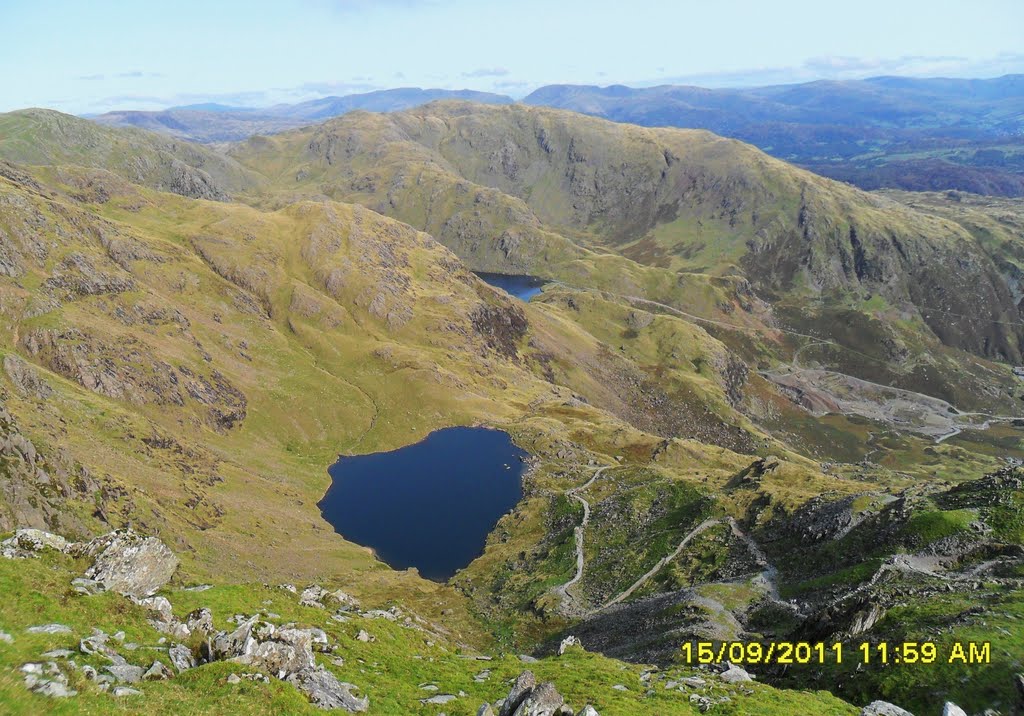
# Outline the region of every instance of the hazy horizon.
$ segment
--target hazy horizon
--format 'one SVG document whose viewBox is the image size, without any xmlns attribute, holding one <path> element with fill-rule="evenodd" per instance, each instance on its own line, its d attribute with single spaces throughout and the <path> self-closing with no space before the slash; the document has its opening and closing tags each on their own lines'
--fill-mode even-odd
<svg viewBox="0 0 1024 716">
<path fill-rule="evenodd" d="M 255 107 L 402 87 L 479 90 L 519 97 L 548 84 L 627 85 L 689 84 L 707 87 L 740 87 L 881 76 L 985 78 L 1024 72 L 1024 5 L 1012 0 L 980 0 L 969 7 L 950 0 L 897 3 L 867 0 L 856 7 L 823 7 L 807 0 L 784 0 L 770 6 L 727 0 L 714 5 L 637 0 L 626 8 L 615 2 L 570 0 L 554 7 L 536 0 L 513 3 L 473 3 L 466 0 L 308 0 L 300 11 L 268 2 L 154 3 L 125 9 L 109 0 L 85 5 L 62 0 L 47 4 L 13 1 L 0 6 L 0 21 L 16 30 L 0 49 L 0 69 L 5 79 L 0 112 L 36 105 L 84 115 L 126 108 L 144 110 L 203 103 Z"/>
</svg>

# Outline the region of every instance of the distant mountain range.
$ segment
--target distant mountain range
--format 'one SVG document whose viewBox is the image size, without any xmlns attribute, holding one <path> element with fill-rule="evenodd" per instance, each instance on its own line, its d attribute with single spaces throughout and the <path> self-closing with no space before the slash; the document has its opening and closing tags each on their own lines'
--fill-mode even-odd
<svg viewBox="0 0 1024 716">
<path fill-rule="evenodd" d="M 558 84 L 541 88 L 524 98 L 523 103 L 561 108 L 637 125 L 703 128 L 752 143 L 768 153 L 830 177 L 848 181 L 866 189 L 897 188 L 916 190 L 960 189 L 977 193 L 1016 196 L 1024 195 L 1024 75 L 1009 75 L 993 79 L 920 79 L 900 77 L 880 77 L 854 81 L 826 81 L 742 89 L 712 89 L 670 85 L 637 89 L 622 86 L 596 87 Z"/>
<path fill-rule="evenodd" d="M 523 99 L 524 104 L 555 107 L 636 125 L 701 128 L 754 144 L 764 151 L 829 177 L 847 181 L 866 189 L 895 188 L 919 191 L 956 189 L 983 194 L 1024 197 L 1024 75 L 1009 75 L 993 79 L 925 79 L 882 77 L 853 81 L 826 81 L 741 89 L 716 89 L 671 85 L 644 88 L 559 85 L 544 86 Z M 272 134 L 359 110 L 391 113 L 437 100 L 458 99 L 487 104 L 511 104 L 512 97 L 468 90 L 402 88 L 260 108 L 243 108 L 204 103 L 154 112 L 115 111 L 93 118 L 103 124 L 143 128 L 205 143 L 237 141 L 256 134 Z"/>
<path fill-rule="evenodd" d="M 207 103 L 176 107 L 161 111 L 116 111 L 90 118 L 99 123 L 114 126 L 129 126 L 169 134 L 185 139 L 207 143 L 238 141 L 257 134 L 271 134 L 321 121 L 357 110 L 380 112 L 399 111 L 442 99 L 462 100 L 490 104 L 511 104 L 514 100 L 507 96 L 477 91 L 409 88 L 398 88 L 359 94 L 326 97 L 295 104 L 280 104 L 266 108 L 233 107 L 214 103 Z"/>
</svg>

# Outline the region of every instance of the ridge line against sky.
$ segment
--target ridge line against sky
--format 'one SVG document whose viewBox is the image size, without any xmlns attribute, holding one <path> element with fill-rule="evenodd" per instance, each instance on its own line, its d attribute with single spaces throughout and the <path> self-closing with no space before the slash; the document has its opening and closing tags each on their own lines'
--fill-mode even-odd
<svg viewBox="0 0 1024 716">
<path fill-rule="evenodd" d="M 819 79 L 859 79 L 878 75 L 984 77 L 1024 72 L 1024 3 L 1017 0 L 861 0 L 855 5 L 804 0 L 691 2 L 583 0 L 496 2 L 461 0 L 308 0 L 291 4 L 238 0 L 129 3 L 100 0 L 94 2 L 7 0 L 0 1 L 0 24 L 10 30 L 0 48 L 0 112 L 38 105 L 75 113 L 97 113 L 115 109 L 156 109 L 206 102 L 255 107 L 398 87 L 473 89 L 521 97 L 546 84 L 630 85 L 691 84 L 715 88 L 795 83 Z"/>
</svg>

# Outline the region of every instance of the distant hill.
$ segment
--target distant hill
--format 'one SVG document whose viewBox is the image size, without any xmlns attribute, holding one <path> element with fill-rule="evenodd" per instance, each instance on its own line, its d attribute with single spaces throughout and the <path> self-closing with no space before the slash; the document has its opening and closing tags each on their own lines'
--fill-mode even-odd
<svg viewBox="0 0 1024 716">
<path fill-rule="evenodd" d="M 398 111 L 441 99 L 459 99 L 488 104 L 510 104 L 513 100 L 506 96 L 478 91 L 410 88 L 399 88 L 352 95 L 327 97 L 295 104 L 281 104 L 266 108 L 247 108 L 208 103 L 176 107 L 161 111 L 114 111 L 90 118 L 99 123 L 110 126 L 135 127 L 204 143 L 239 141 L 254 135 L 270 134 L 295 128 L 357 110 L 380 112 Z"/>
<path fill-rule="evenodd" d="M 1013 135 L 1024 129 L 1024 75 L 1010 75 L 990 80 L 930 79 L 882 77 L 853 81 L 825 81 L 741 89 L 708 89 L 700 87 L 669 85 L 635 89 L 619 85 L 604 87 L 573 85 L 553 85 L 540 88 L 523 99 L 523 103 L 561 108 L 640 125 L 697 126 L 721 133 L 765 122 L 807 125 L 828 125 L 913 130 L 959 128 L 966 136 L 974 132 Z"/>
<path fill-rule="evenodd" d="M 521 101 L 526 104 L 565 109 L 630 124 L 704 129 L 752 143 L 768 153 L 828 177 L 850 182 L 864 189 L 895 188 L 917 191 L 950 189 L 1004 196 L 1024 196 L 1024 75 L 1010 75 L 993 79 L 968 79 L 881 77 L 851 81 L 827 81 L 737 89 L 718 89 L 673 85 L 639 88 L 623 86 L 550 85 L 537 90 Z M 392 112 L 412 108 L 434 100 L 459 99 L 486 104 L 508 104 L 514 101 L 508 96 L 468 90 L 401 88 L 260 108 L 233 107 L 214 103 L 197 104 L 160 111 L 117 111 L 91 118 L 102 124 L 137 127 L 203 143 L 229 142 L 293 129 L 354 111 Z"/>
<path fill-rule="evenodd" d="M 360 110 L 379 112 L 398 111 L 418 106 L 435 100 L 452 99 L 464 100 L 487 104 L 510 104 L 514 101 L 508 96 L 470 90 L 455 90 L 408 88 L 399 88 L 338 97 L 334 96 L 291 105 L 277 105 L 267 109 L 267 114 L 292 119 L 314 121 L 336 117 L 351 111 Z"/>
<path fill-rule="evenodd" d="M 915 190 L 954 189 L 1011 196 L 1024 196 L 1024 75 L 1010 75 L 993 79 L 928 79 L 881 77 L 855 81 L 829 81 L 740 89 L 715 89 L 670 85 L 644 88 L 555 85 L 540 88 L 522 100 L 527 104 L 555 107 L 638 125 L 701 128 L 749 142 L 769 153 L 830 177 L 845 180 L 867 189 L 894 187 Z"/>
<path fill-rule="evenodd" d="M 193 198 L 224 201 L 234 192 L 253 188 L 261 179 L 213 149 L 136 129 L 104 127 L 88 120 L 45 109 L 27 109 L 0 115 L 0 156 L 7 160 L 30 165 L 74 165 L 105 170 L 131 182 Z"/>
</svg>

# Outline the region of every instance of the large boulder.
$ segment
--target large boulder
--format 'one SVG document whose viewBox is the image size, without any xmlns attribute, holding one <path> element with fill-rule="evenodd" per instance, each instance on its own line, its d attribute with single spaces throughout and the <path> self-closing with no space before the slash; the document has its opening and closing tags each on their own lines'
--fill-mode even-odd
<svg viewBox="0 0 1024 716">
<path fill-rule="evenodd" d="M 369 701 L 368 697 L 358 698 L 351 693 L 352 685 L 341 682 L 329 671 L 321 667 L 315 667 L 290 675 L 287 680 L 308 697 L 313 704 L 325 710 L 334 709 L 341 709 L 351 712 L 362 712 L 367 710 L 369 706 Z"/>
<path fill-rule="evenodd" d="M 288 641 L 276 639 L 261 642 L 257 644 L 250 654 L 235 659 L 240 662 L 271 673 L 282 679 L 289 675 L 311 668 L 315 666 L 315 659 L 308 636 L 304 636 Z"/>
<path fill-rule="evenodd" d="M 738 666 L 730 664 L 727 670 L 719 674 L 719 678 L 724 682 L 734 684 L 753 681 L 753 677 L 745 670 Z"/>
<path fill-rule="evenodd" d="M 862 709 L 861 716 L 914 716 L 911 713 L 888 702 L 878 700 L 871 703 Z"/>
<path fill-rule="evenodd" d="M 536 686 L 536 679 L 534 674 L 528 670 L 521 673 L 514 683 L 509 694 L 506 698 L 499 711 L 499 716 L 511 716 L 533 688 Z"/>
<path fill-rule="evenodd" d="M 521 702 L 514 712 L 512 716 L 553 716 L 560 710 L 564 703 L 564 699 L 558 692 L 552 682 L 544 682 L 533 688 Z"/>
<path fill-rule="evenodd" d="M 240 624 L 233 632 L 219 632 L 207 643 L 209 652 L 206 659 L 213 661 L 244 658 L 249 656 L 254 652 L 258 642 L 253 633 L 258 618 L 254 616 Z"/>
<path fill-rule="evenodd" d="M 83 549 L 85 553 L 95 557 L 94 565 L 85 572 L 85 577 L 101 583 L 108 589 L 131 597 L 142 598 L 152 595 L 170 580 L 180 561 L 163 542 L 154 537 L 144 537 L 129 529 L 112 532 L 86 543 Z"/>
<path fill-rule="evenodd" d="M 498 712 L 499 716 L 553 716 L 557 714 L 572 713 L 568 706 L 564 705 L 564 700 L 551 682 L 537 683 L 534 674 L 529 671 L 523 671 L 515 681 L 507 697 L 501 702 Z M 486 706 L 481 708 L 481 713 L 487 713 Z"/>
</svg>

